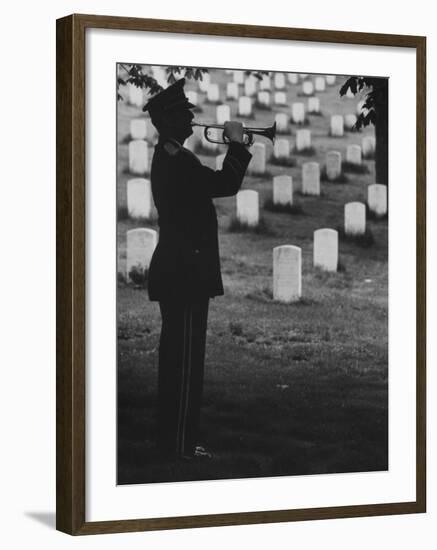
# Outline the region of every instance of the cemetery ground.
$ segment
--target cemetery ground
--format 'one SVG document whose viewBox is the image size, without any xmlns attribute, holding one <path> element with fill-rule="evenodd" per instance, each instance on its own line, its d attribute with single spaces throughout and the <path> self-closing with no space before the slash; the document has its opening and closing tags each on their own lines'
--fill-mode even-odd
<svg viewBox="0 0 437 550">
<path fill-rule="evenodd" d="M 387 220 L 367 219 L 368 238 L 360 240 L 339 238 L 339 272 L 329 273 L 313 267 L 313 232 L 321 227 L 341 230 L 344 220 L 344 204 L 351 201 L 366 201 L 367 185 L 374 182 L 374 162 L 364 161 L 369 173 L 347 174 L 347 183 L 322 182 L 320 197 L 298 195 L 302 162 L 315 159 L 323 168 L 326 151 L 341 150 L 344 159 L 346 145 L 360 142 L 369 129 L 337 139 L 328 135 L 330 114 L 354 112 L 357 99 L 339 98 L 338 91 L 344 80 L 337 78 L 337 84 L 320 94 L 322 116 L 309 117 L 314 155 L 310 158 L 297 154 L 295 167 L 284 167 L 267 163 L 268 175 L 246 177 L 241 189 L 253 189 L 259 192 L 263 229 L 259 231 L 228 231 L 235 212 L 235 196 L 215 201 L 220 228 L 219 237 L 225 295 L 210 301 L 205 367 L 205 386 L 201 421 L 205 441 L 214 453 L 214 459 L 195 463 L 166 462 L 157 457 L 153 444 L 157 380 L 157 357 L 160 327 L 159 306 L 148 300 L 147 291 L 120 280 L 117 291 L 118 317 L 118 484 L 208 479 L 215 479 L 385 470 L 388 466 L 388 307 Z M 272 298 L 272 253 L 274 246 L 291 244 L 302 248 L 302 300 L 291 304 L 276 303 Z M 296 213 L 273 212 L 262 207 L 272 196 L 272 177 L 279 174 L 292 174 Z M 123 212 L 128 146 L 122 142 L 127 133 L 133 107 L 121 104 L 119 108 L 119 148 L 118 171 L 119 212 Z M 136 227 L 157 227 L 147 222 L 133 221 L 120 214 L 118 226 L 118 262 L 124 264 L 126 230 Z M 255 111 L 255 119 L 245 121 L 249 126 L 270 126 L 276 113 L 286 108 L 273 107 L 272 111 Z M 215 106 L 205 104 L 197 120 L 214 122 Z M 299 87 L 288 86 L 287 101 L 298 101 Z M 214 168 L 216 156 L 201 156 L 202 161 Z M 296 125 L 291 125 L 288 137 L 293 145 Z M 267 159 L 272 150 L 271 144 L 259 137 L 267 146 Z M 229 81 L 229 76 L 221 74 L 215 81 Z M 187 89 L 198 89 L 189 80 Z M 229 101 L 234 115 L 236 102 Z"/>
</svg>

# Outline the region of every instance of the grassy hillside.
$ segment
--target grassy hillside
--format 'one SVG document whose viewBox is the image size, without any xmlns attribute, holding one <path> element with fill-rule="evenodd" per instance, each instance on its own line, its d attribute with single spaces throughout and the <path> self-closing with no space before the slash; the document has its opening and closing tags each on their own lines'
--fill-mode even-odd
<svg viewBox="0 0 437 550">
<path fill-rule="evenodd" d="M 370 240 L 359 242 L 340 239 L 340 272 L 328 274 L 312 267 L 313 231 L 325 227 L 342 229 L 344 203 L 351 201 L 366 201 L 367 185 L 374 182 L 374 162 L 365 161 L 369 173 L 347 175 L 347 183 L 321 183 L 321 197 L 294 196 L 301 208 L 298 214 L 278 213 L 260 209 L 267 231 L 259 233 L 231 232 L 227 229 L 235 211 L 235 197 L 216 200 L 220 229 L 219 235 L 225 296 L 211 300 L 207 340 L 204 403 L 202 422 L 206 440 L 215 452 L 215 459 L 201 464 L 171 464 L 157 460 L 152 442 L 157 373 L 157 349 L 160 327 L 158 304 L 149 303 L 146 291 L 120 282 L 118 290 L 118 389 L 119 483 L 142 483 L 156 481 L 227 478 L 382 470 L 387 468 L 387 379 L 388 375 L 387 320 L 387 220 L 368 220 Z M 319 94 L 322 116 L 308 115 L 315 155 L 295 155 L 296 167 L 282 167 L 268 163 L 265 177 L 246 177 L 242 188 L 259 190 L 261 206 L 272 197 L 272 176 L 283 173 L 292 174 L 294 187 L 299 189 L 302 161 L 315 160 L 324 165 L 326 151 L 334 149 L 344 153 L 348 144 L 361 142 L 363 136 L 374 132 L 371 128 L 359 133 L 346 133 L 344 138 L 329 138 L 329 115 L 354 113 L 359 99 L 339 98 L 338 91 L 344 79 L 338 76 L 336 85 Z M 302 248 L 302 301 L 289 305 L 272 302 L 272 248 L 282 244 L 293 244 Z M 127 169 L 127 138 L 130 118 L 139 116 L 139 111 L 120 102 L 118 117 L 119 138 L 118 191 L 120 213 L 125 206 L 125 184 L 129 176 Z M 120 216 L 118 226 L 119 272 L 124 270 L 126 230 L 139 224 Z M 275 108 L 271 111 L 259 110 L 245 125 L 268 126 L 273 122 L 275 112 L 287 111 L 287 107 Z M 214 122 L 215 106 L 204 104 L 197 120 Z M 288 85 L 287 102 L 307 100 L 298 96 L 301 87 Z M 223 83 L 231 78 L 219 71 L 212 73 L 212 81 Z M 202 161 L 215 167 L 215 157 L 202 156 Z M 287 138 L 294 144 L 295 124 Z M 236 102 L 230 101 L 233 117 L 236 112 Z M 267 145 L 268 157 L 272 150 L 271 144 L 259 137 Z M 186 89 L 197 89 L 190 81 Z"/>
</svg>

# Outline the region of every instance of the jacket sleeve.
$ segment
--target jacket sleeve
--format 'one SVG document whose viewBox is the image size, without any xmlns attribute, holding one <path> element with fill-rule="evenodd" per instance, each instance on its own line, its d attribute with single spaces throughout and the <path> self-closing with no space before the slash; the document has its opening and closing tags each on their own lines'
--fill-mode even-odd
<svg viewBox="0 0 437 550">
<path fill-rule="evenodd" d="M 198 187 L 198 191 L 202 193 L 206 192 L 211 198 L 230 196 L 235 195 L 240 189 L 245 174 L 252 155 L 243 144 L 235 142 L 230 142 L 226 155 L 223 161 L 223 166 L 221 170 L 214 170 L 204 165 L 197 159 L 197 162 L 193 162 L 190 175 L 195 186 Z"/>
</svg>

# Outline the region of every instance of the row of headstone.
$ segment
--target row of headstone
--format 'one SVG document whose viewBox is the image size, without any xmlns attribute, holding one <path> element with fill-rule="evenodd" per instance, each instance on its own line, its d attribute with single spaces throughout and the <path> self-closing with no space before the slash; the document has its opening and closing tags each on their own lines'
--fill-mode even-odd
<svg viewBox="0 0 437 550">
<path fill-rule="evenodd" d="M 132 140 L 129 144 L 128 150 L 129 160 L 129 172 L 134 175 L 145 175 L 148 171 L 148 143 L 143 140 Z M 309 162 L 302 165 L 302 194 L 320 195 L 320 173 L 319 164 L 315 162 Z M 249 173 L 259 175 L 264 174 L 266 169 L 266 144 L 255 142 L 252 147 L 252 158 L 248 168 Z M 326 172 L 328 180 L 335 180 L 341 173 L 341 154 L 336 151 L 328 151 L 326 158 Z M 301 129 L 296 132 L 296 151 L 303 151 L 311 146 L 311 132 L 307 129 Z M 346 161 L 359 166 L 362 162 L 362 150 L 360 145 L 353 144 L 346 147 Z M 290 146 L 288 140 L 279 139 L 275 141 L 273 153 L 276 158 L 288 158 L 290 153 Z M 213 152 L 218 149 L 218 144 L 209 142 L 202 132 L 201 136 L 202 146 L 209 149 Z M 222 123 L 228 119 L 228 111 L 224 109 L 218 119 Z"/>
<path fill-rule="evenodd" d="M 299 300 L 302 294 L 302 249 L 292 245 L 283 245 L 273 248 L 273 299 L 287 303 Z M 143 228 L 137 228 L 127 231 L 126 273 L 128 277 L 133 268 L 144 270 L 148 269 L 152 255 L 157 244 L 157 232 L 151 229 Z M 328 228 L 324 228 L 314 231 L 313 252 L 313 265 L 327 271 L 336 272 L 338 267 L 338 231 Z M 237 193 L 237 217 L 241 222 L 253 227 L 259 223 L 259 203 L 258 192 L 250 189 Z M 357 202 L 345 204 L 345 234 L 350 235 L 360 235 L 365 233 L 365 204 Z M 280 192 L 288 193 L 291 187 L 291 181 L 281 180 L 282 188 Z M 375 191 L 379 194 L 379 189 Z"/>
<path fill-rule="evenodd" d="M 273 80 L 274 88 L 280 90 L 285 88 L 287 82 L 294 85 L 298 84 L 300 80 L 303 81 L 307 80 L 309 75 L 301 73 L 287 73 L 275 72 L 273 75 Z M 331 86 L 335 84 L 336 80 L 336 75 L 317 75 L 314 80 L 314 85 L 318 91 L 322 91 L 325 89 L 325 85 Z M 228 74 L 232 75 L 233 82 L 240 85 L 244 85 L 245 81 L 245 75 L 243 70 L 231 70 Z M 262 75 L 262 78 L 259 82 L 260 89 L 271 89 L 272 77 L 268 75 Z"/>
<path fill-rule="evenodd" d="M 291 245 L 284 245 L 273 248 L 273 299 L 279 301 L 288 303 L 300 300 L 302 293 L 302 248 Z M 129 278 L 132 269 L 147 270 L 157 243 L 158 237 L 156 231 L 148 228 L 137 228 L 127 231 L 126 274 Z M 327 228 L 314 231 L 313 252 L 313 265 L 327 271 L 336 272 L 338 267 L 338 231 Z M 256 225 L 259 221 L 252 216 L 258 201 L 258 192 L 248 190 L 244 192 L 244 200 L 237 198 L 237 209 L 240 215 L 240 219 L 244 219 L 248 225 Z M 350 203 L 348 212 L 352 212 L 353 207 L 357 212 L 359 203 Z M 253 208 L 247 208 L 250 203 Z"/>
<path fill-rule="evenodd" d="M 264 75 L 261 80 L 257 79 L 254 75 L 244 76 L 244 71 L 233 71 L 233 81 L 226 84 L 226 99 L 238 99 L 239 95 L 239 85 L 243 85 L 245 97 L 251 97 L 255 96 L 257 92 L 268 92 L 272 91 L 272 80 L 270 76 Z M 312 80 L 306 78 L 310 75 L 300 75 L 303 80 L 301 93 L 306 96 L 313 96 L 315 92 L 324 92 L 327 85 L 333 85 L 336 79 L 335 75 L 317 76 Z M 275 105 L 286 105 L 286 99 L 285 91 L 286 87 L 286 79 L 284 73 L 275 73 L 273 77 L 273 88 L 276 92 L 274 98 Z M 219 91 L 218 84 L 211 83 L 210 74 L 204 74 L 203 79 L 198 81 L 200 91 L 206 93 L 209 101 L 219 101 Z M 288 73 L 288 83 L 297 84 L 300 76 L 295 73 Z M 270 103 L 263 94 L 258 100 L 262 105 L 266 102 Z M 318 108 L 312 104 L 309 108 L 311 112 L 318 112 Z M 357 113 L 361 113 L 361 108 L 357 107 Z M 197 104 L 197 99 L 192 103 Z"/>
<path fill-rule="evenodd" d="M 258 192 L 251 190 L 244 190 L 237 193 L 237 218 L 241 223 L 256 227 L 259 221 L 259 205 Z M 346 235 L 363 235 L 366 231 L 366 207 L 364 203 L 358 202 L 349 202 L 344 207 L 344 229 Z M 291 176 L 281 175 L 273 178 L 273 204 L 289 205 L 293 204 L 293 185 Z M 386 186 L 379 184 L 368 185 L 368 208 L 378 216 L 384 216 L 387 212 L 387 190 Z M 318 163 L 304 163 L 303 168 L 302 193 L 308 195 L 320 195 L 320 176 Z"/>
</svg>

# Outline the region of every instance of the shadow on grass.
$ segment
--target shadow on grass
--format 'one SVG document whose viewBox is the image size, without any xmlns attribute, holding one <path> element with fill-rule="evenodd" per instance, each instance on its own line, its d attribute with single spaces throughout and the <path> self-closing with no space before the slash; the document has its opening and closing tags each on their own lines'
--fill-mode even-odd
<svg viewBox="0 0 437 550">
<path fill-rule="evenodd" d="M 208 105 L 219 106 L 225 104 L 220 100 L 210 100 L 207 98 L 206 97 L 203 103 Z"/>
<path fill-rule="evenodd" d="M 256 226 L 248 225 L 247 223 L 241 222 L 237 217 L 233 217 L 228 227 L 228 231 L 232 233 L 253 233 L 261 235 L 271 236 L 275 236 L 276 232 L 272 228 L 266 221 L 262 216 Z"/>
<path fill-rule="evenodd" d="M 338 231 L 339 237 L 343 242 L 349 242 L 363 248 L 369 248 L 375 244 L 375 239 L 373 233 L 370 228 L 366 227 L 365 234 L 346 234 L 344 228 L 338 225 L 336 229 Z"/>
<path fill-rule="evenodd" d="M 294 215 L 306 215 L 302 207 L 302 205 L 298 204 L 282 204 L 274 203 L 271 199 L 267 199 L 263 206 L 265 210 L 273 212 L 289 214 Z"/>
<path fill-rule="evenodd" d="M 372 210 L 370 209 L 368 204 L 367 203 L 365 204 L 366 208 L 366 219 L 369 220 L 376 222 L 387 222 L 388 220 L 388 212 L 385 212 L 387 213 L 381 215 L 376 213 Z"/>
<path fill-rule="evenodd" d="M 272 111 L 272 109 L 271 105 L 267 105 L 263 103 L 256 101 L 254 104 L 254 108 L 264 111 Z"/>
<path fill-rule="evenodd" d="M 291 118 L 290 123 L 299 128 L 301 128 L 306 127 L 311 125 L 311 121 L 306 115 L 304 119 L 304 120 L 299 122 L 293 121 Z"/>
<path fill-rule="evenodd" d="M 272 155 L 269 160 L 269 163 L 276 166 L 291 167 L 295 167 L 297 164 L 296 160 L 292 157 L 276 157 Z"/>
<path fill-rule="evenodd" d="M 342 171 L 344 172 L 348 172 L 358 174 L 367 174 L 370 172 L 369 171 L 368 167 L 364 164 L 358 164 L 346 161 L 342 161 Z"/>
<path fill-rule="evenodd" d="M 297 155 L 306 156 L 314 156 L 316 153 L 316 151 L 314 147 L 312 146 L 301 149 L 299 150 L 295 147 L 294 147 L 292 152 Z"/>
<path fill-rule="evenodd" d="M 333 178 L 329 178 L 328 179 L 326 166 L 324 166 L 321 171 L 321 181 L 325 183 L 333 183 L 344 184 L 349 182 L 349 180 L 346 174 L 342 171 L 337 177 Z"/>
<path fill-rule="evenodd" d="M 261 302 L 274 304 L 286 307 L 301 306 L 310 306 L 316 303 L 316 301 L 312 299 L 302 297 L 292 302 L 285 302 L 273 299 L 273 293 L 271 287 L 262 287 L 264 288 L 257 289 L 245 295 L 245 298 L 256 301 Z"/>
</svg>

